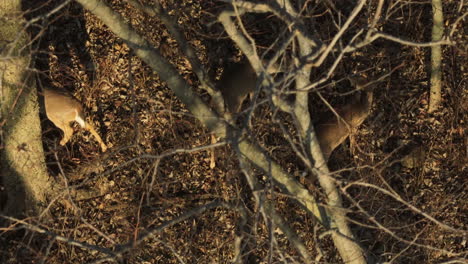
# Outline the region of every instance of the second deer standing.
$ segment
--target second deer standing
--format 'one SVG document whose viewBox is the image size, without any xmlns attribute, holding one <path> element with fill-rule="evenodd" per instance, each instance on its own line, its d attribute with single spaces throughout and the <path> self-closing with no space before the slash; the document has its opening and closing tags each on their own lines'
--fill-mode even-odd
<svg viewBox="0 0 468 264">
<path fill-rule="evenodd" d="M 359 98 L 354 98 L 352 102 L 342 107 L 336 109 L 338 116 L 329 113 L 323 116 L 315 126 L 316 134 L 325 159 L 328 160 L 333 150 L 341 144 L 351 134 L 353 130 L 360 126 L 370 113 L 373 97 L 373 93 L 372 89 L 365 89 Z M 232 113 L 239 113 L 243 102 L 248 96 L 254 92 L 257 84 L 257 77 L 255 72 L 248 62 L 236 64 L 223 73 L 221 80 L 218 87 L 223 95 L 228 110 Z M 355 87 L 359 89 L 360 83 L 354 83 Z"/>
</svg>

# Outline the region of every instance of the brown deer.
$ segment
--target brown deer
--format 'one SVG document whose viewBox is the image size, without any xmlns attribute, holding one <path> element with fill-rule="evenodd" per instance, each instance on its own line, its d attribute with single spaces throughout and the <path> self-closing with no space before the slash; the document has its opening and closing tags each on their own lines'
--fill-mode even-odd
<svg viewBox="0 0 468 264">
<path fill-rule="evenodd" d="M 370 115 L 373 99 L 373 90 L 370 88 L 362 88 L 362 84 L 365 84 L 364 80 L 360 79 L 361 80 L 352 80 L 351 83 L 359 90 L 361 90 L 361 94 L 353 98 L 350 103 L 335 109 L 337 115 L 330 113 L 326 113 L 315 125 L 315 132 L 325 159 L 328 160 L 333 150 L 346 140 L 346 138 L 356 130 L 365 120 Z"/>
<path fill-rule="evenodd" d="M 257 78 L 256 74 L 254 70 L 248 62 L 243 62 L 241 63 L 237 63 L 227 68 L 223 73 L 220 81 L 218 87 L 222 94 L 228 111 L 232 113 L 238 113 L 241 109 L 242 104 L 249 95 L 253 93 L 256 86 Z"/>
<path fill-rule="evenodd" d="M 222 94 L 228 111 L 232 113 L 238 113 L 241 109 L 242 104 L 248 96 L 253 96 L 257 82 L 257 76 L 254 69 L 253 69 L 248 61 L 242 61 L 244 62 L 237 63 L 227 68 L 222 75 L 218 87 Z M 276 64 L 271 66 L 266 70 L 270 74 L 278 73 L 282 71 L 280 67 Z"/>
<path fill-rule="evenodd" d="M 359 126 L 360 126 L 370 113 L 373 97 L 372 89 L 364 88 L 363 90 L 360 86 L 363 80 L 351 80 L 351 82 L 357 89 L 362 90 L 361 95 L 356 98 L 353 98 L 352 102 L 342 107 L 335 109 L 339 117 L 330 113 L 325 115 L 315 124 L 316 134 L 326 161 L 328 160 L 333 150 L 337 147 Z M 237 64 L 228 69 L 222 76 L 221 80 L 218 86 L 224 98 L 228 110 L 232 113 L 239 113 L 243 102 L 255 89 L 257 82 L 257 77 L 253 69 L 248 62 Z"/>
<path fill-rule="evenodd" d="M 58 128 L 62 130 L 64 134 L 63 138 L 60 142 L 61 145 L 65 145 L 70 139 L 73 134 L 73 129 L 70 125 L 71 122 L 75 121 L 83 128 L 91 133 L 96 139 L 100 145 L 102 151 L 104 152 L 107 150 L 107 146 L 103 141 L 90 122 L 85 122 L 85 115 L 81 103 L 72 96 L 64 92 L 46 88 L 44 88 L 43 92 L 45 108 L 48 119 L 52 121 Z"/>
<path fill-rule="evenodd" d="M 221 92 L 226 106 L 226 110 L 233 114 L 240 112 L 243 103 L 247 97 L 252 96 L 257 82 L 257 77 L 255 72 L 248 61 L 245 60 L 239 63 L 236 63 L 225 69 L 217 86 Z M 214 150 L 211 150 L 210 168 L 215 168 L 215 157 Z M 280 72 L 275 65 L 268 70 L 269 73 Z M 213 144 L 217 142 L 216 137 L 212 134 L 211 141 Z"/>
</svg>

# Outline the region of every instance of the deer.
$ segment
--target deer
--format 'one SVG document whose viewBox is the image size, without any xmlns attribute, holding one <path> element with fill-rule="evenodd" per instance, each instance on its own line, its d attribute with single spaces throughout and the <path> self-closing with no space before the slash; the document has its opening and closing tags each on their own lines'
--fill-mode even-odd
<svg viewBox="0 0 468 264">
<path fill-rule="evenodd" d="M 323 154 L 326 161 L 328 161 L 332 152 L 345 141 L 347 137 L 351 135 L 355 129 L 359 127 L 370 114 L 373 100 L 373 89 L 364 86 L 364 79 L 360 78 L 349 78 L 351 84 L 361 91 L 361 94 L 352 99 L 350 103 L 335 109 L 336 114 L 328 113 L 322 116 L 315 125 L 315 131 Z M 248 62 L 243 62 L 235 65 L 229 68 L 223 74 L 219 83 L 218 88 L 222 94 L 228 111 L 234 114 L 240 112 L 243 103 L 255 90 L 257 83 L 257 77 L 255 72 Z"/>
<path fill-rule="evenodd" d="M 227 68 L 223 73 L 220 80 L 219 84 L 217 85 L 222 95 L 228 111 L 233 114 L 240 112 L 243 103 L 247 98 L 247 97 L 253 93 L 257 83 L 257 78 L 256 74 L 254 70 L 248 62 L 239 62 L 241 63 L 236 63 Z"/>
<path fill-rule="evenodd" d="M 221 77 L 219 84 L 217 85 L 222 94 L 224 100 L 228 111 L 232 114 L 236 114 L 240 112 L 243 102 L 254 94 L 257 82 L 257 76 L 255 71 L 247 60 L 243 60 L 243 61 L 233 64 L 224 71 Z M 273 64 L 265 71 L 269 74 L 279 73 L 283 71 L 280 66 Z"/>
<path fill-rule="evenodd" d="M 373 88 L 365 86 L 365 82 L 363 78 L 354 79 L 350 78 L 350 82 L 356 89 L 362 92 L 358 95 L 351 99 L 351 102 L 335 109 L 335 113 L 325 113 L 317 122 L 314 126 L 317 138 L 318 141 L 325 160 L 329 159 L 333 151 L 347 139 L 367 118 L 370 114 L 373 101 Z"/>
<path fill-rule="evenodd" d="M 226 106 L 227 111 L 232 114 L 236 114 L 240 112 L 243 102 L 250 96 L 251 98 L 256 88 L 257 80 L 257 76 L 254 69 L 251 66 L 249 62 L 244 59 L 243 61 L 234 64 L 225 69 L 217 86 L 221 93 Z M 210 166 L 212 170 L 215 166 L 215 157 L 214 150 L 211 151 Z M 268 73 L 275 73 L 280 71 L 276 65 L 274 65 L 268 69 Z M 213 134 L 210 139 L 213 144 L 217 142 L 216 138 Z"/>
<path fill-rule="evenodd" d="M 82 105 L 78 100 L 68 93 L 48 88 L 44 88 L 43 91 L 44 102 L 46 115 L 49 120 L 53 122 L 55 126 L 62 130 L 64 135 L 60 143 L 63 147 L 70 139 L 74 132 L 70 124 L 71 122 L 75 121 L 84 129 L 90 132 L 95 138 L 100 145 L 102 152 L 106 152 L 107 147 L 95 129 L 91 122 L 87 122 L 85 116 Z"/>
</svg>

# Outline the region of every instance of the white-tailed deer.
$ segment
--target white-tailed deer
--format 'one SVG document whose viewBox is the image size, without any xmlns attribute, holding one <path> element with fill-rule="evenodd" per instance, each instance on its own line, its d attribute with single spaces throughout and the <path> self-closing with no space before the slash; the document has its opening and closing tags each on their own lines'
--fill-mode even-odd
<svg viewBox="0 0 468 264">
<path fill-rule="evenodd" d="M 325 114 L 315 125 L 316 134 L 326 161 L 328 160 L 333 150 L 337 147 L 359 126 L 360 126 L 370 113 L 373 97 L 373 93 L 372 89 L 362 89 L 360 96 L 353 98 L 352 102 L 335 110 L 341 118 L 331 113 Z M 236 113 L 240 111 L 243 102 L 249 94 L 253 92 L 256 87 L 257 81 L 257 77 L 254 71 L 248 62 L 237 64 L 225 71 L 218 86 L 224 98 L 228 110 L 232 113 Z M 352 82 L 359 90 L 362 80 L 358 82 L 353 80 Z"/>
<path fill-rule="evenodd" d="M 361 85 L 364 84 L 362 79 L 358 81 L 351 81 L 357 89 L 361 90 L 361 94 L 353 98 L 351 102 L 341 107 L 335 109 L 338 116 L 332 113 L 326 113 L 315 125 L 315 132 L 325 159 L 328 160 L 333 150 L 339 146 L 351 134 L 361 125 L 370 114 L 373 100 L 373 92 L 372 88 L 367 88 L 361 89 Z"/>
<path fill-rule="evenodd" d="M 84 112 L 81 103 L 69 94 L 55 90 L 49 89 L 43 89 L 44 103 L 47 117 L 59 128 L 63 131 L 64 135 L 62 140 L 60 142 L 61 145 L 65 145 L 69 140 L 73 134 L 73 129 L 70 125 L 71 122 L 75 121 L 83 128 L 91 133 L 96 139 L 100 145 L 102 151 L 105 152 L 108 148 L 99 135 L 95 130 L 91 122 L 86 122 Z"/>
<path fill-rule="evenodd" d="M 257 78 L 256 74 L 254 70 L 248 62 L 244 62 L 242 63 L 237 63 L 231 66 L 224 71 L 221 77 L 218 87 L 222 94 L 228 111 L 232 113 L 238 113 L 241 109 L 242 104 L 245 99 L 253 92 L 256 86 Z"/>
<path fill-rule="evenodd" d="M 237 113 L 241 110 L 242 104 L 248 96 L 253 94 L 255 90 L 257 82 L 257 77 L 255 71 L 251 66 L 251 64 L 247 61 L 243 61 L 235 64 L 226 69 L 223 73 L 220 81 L 218 87 L 222 94 L 227 107 L 227 110 L 232 113 Z M 281 72 L 281 70 L 279 66 L 275 64 L 270 67 L 267 71 L 270 74 Z"/>
</svg>

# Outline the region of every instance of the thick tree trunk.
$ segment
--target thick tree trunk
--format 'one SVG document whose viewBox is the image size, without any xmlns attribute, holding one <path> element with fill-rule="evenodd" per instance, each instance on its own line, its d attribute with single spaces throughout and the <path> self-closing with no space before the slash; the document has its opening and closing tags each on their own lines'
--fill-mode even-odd
<svg viewBox="0 0 468 264">
<path fill-rule="evenodd" d="M 440 106 L 442 99 L 441 91 L 442 83 L 442 45 L 436 45 L 431 48 L 431 76 L 430 80 L 431 85 L 430 89 L 429 112 L 430 113 L 434 112 Z M 443 23 L 443 8 L 441 0 L 432 0 L 433 18 L 432 41 L 440 41 L 442 38 L 444 30 Z"/>
<path fill-rule="evenodd" d="M 51 185 L 45 165 L 41 134 L 40 121 L 38 117 L 38 106 L 36 90 L 33 84 L 32 75 L 27 72 L 30 65 L 30 58 L 27 45 L 29 41 L 24 28 L 20 0 L 5 0 L 0 2 L 0 44 L 0 104 L 0 125 L 2 149 L 0 163 L 0 176 L 7 193 L 7 202 L 2 211 L 7 214 L 18 216 L 37 212 L 46 200 L 46 193 L 51 191 Z"/>
</svg>

